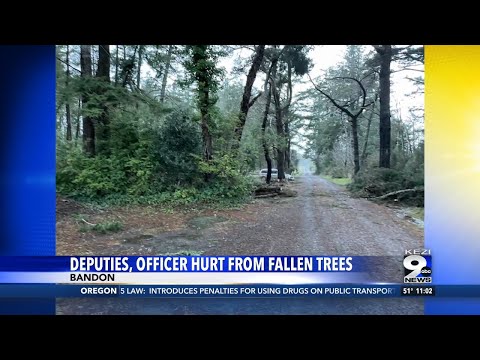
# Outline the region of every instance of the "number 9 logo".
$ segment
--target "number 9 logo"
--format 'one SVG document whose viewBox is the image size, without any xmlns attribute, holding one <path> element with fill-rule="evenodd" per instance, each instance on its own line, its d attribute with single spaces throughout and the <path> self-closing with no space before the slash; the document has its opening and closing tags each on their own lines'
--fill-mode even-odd
<svg viewBox="0 0 480 360">
<path fill-rule="evenodd" d="M 421 274 L 422 269 L 427 266 L 427 262 L 425 258 L 421 256 L 417 255 L 410 255 L 405 258 L 404 257 L 403 264 L 404 268 L 405 268 L 412 271 L 409 274 L 404 277 L 408 278 L 414 278 Z"/>
</svg>

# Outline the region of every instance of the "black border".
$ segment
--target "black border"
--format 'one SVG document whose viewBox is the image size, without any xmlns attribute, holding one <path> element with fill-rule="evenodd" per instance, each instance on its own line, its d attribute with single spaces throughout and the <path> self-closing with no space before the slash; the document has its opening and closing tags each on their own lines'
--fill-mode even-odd
<svg viewBox="0 0 480 360">
<path fill-rule="evenodd" d="M 426 344 L 436 347 L 443 335 L 450 344 L 455 344 L 457 339 L 463 343 L 472 323 L 478 323 L 480 316 L 472 315 L 456 316 L 446 315 L 425 316 L 391 315 L 326 315 L 310 316 L 283 315 L 279 316 L 251 315 L 236 316 L 232 315 L 184 315 L 147 316 L 131 315 L 100 316 L 96 315 L 20 316 L 0 316 L 2 326 L 11 338 L 26 341 L 31 338 L 38 342 L 52 346 L 60 346 L 65 343 L 68 349 L 74 352 L 76 347 L 87 347 L 89 351 L 97 347 L 103 350 L 142 351 L 150 349 L 156 354 L 192 352 L 198 354 L 251 355 L 258 348 L 269 353 L 279 352 L 284 355 L 289 353 L 298 355 L 309 348 L 315 350 L 317 354 L 326 354 L 333 349 L 339 358 L 351 351 L 358 356 L 364 354 L 385 354 L 385 349 L 391 354 L 424 349 Z"/>
<path fill-rule="evenodd" d="M 265 3 L 264 9 L 260 3 L 239 3 L 223 8 L 222 4 L 204 3 L 191 4 L 179 1 L 177 9 L 172 9 L 163 4 L 157 6 L 133 4 L 124 9 L 118 4 L 107 11 L 94 8 L 84 9 L 80 6 L 73 9 L 66 14 L 57 13 L 37 14 L 13 25 L 9 22 L 0 23 L 0 44 L 91 44 L 95 43 L 126 44 L 250 44 L 254 43 L 327 45 L 332 44 L 416 44 L 421 45 L 438 44 L 457 45 L 480 44 L 480 33 L 477 26 L 476 12 L 461 7 L 444 9 L 434 4 L 428 12 L 412 4 L 396 4 L 391 9 L 389 4 L 362 3 L 358 9 L 349 4 L 330 3 L 331 9 L 324 3 L 313 4 L 288 3 L 282 7 L 280 3 Z"/>
<path fill-rule="evenodd" d="M 0 316 L 1 324 L 7 326 L 15 324 L 23 326 L 33 322 L 38 326 L 42 323 L 49 323 L 61 325 L 73 325 L 77 326 L 90 325 L 91 323 L 108 325 L 110 329 L 116 329 L 116 325 L 132 325 L 136 323 L 148 326 L 158 324 L 161 320 L 162 326 L 177 325 L 189 325 L 193 326 L 209 324 L 220 326 L 233 324 L 240 327 L 244 325 L 265 324 L 272 326 L 268 331 L 282 330 L 278 326 L 283 327 L 295 325 L 310 326 L 318 326 L 320 321 L 323 327 L 333 325 L 349 325 L 356 329 L 384 325 L 392 326 L 396 325 L 422 323 L 441 326 L 446 328 L 455 322 L 472 320 L 476 322 L 480 321 L 480 314 L 476 315 L 4 315 Z M 266 329 L 251 327 L 251 331 L 263 331 Z M 39 328 L 32 328 L 31 332 L 36 332 Z"/>
</svg>

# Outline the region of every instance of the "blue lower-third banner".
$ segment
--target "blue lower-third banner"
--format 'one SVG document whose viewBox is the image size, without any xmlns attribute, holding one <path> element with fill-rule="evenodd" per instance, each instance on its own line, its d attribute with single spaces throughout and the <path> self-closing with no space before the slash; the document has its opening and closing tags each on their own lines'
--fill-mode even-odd
<svg viewBox="0 0 480 360">
<path fill-rule="evenodd" d="M 231 298 L 248 297 L 252 298 L 299 297 L 366 297 L 374 298 L 397 297 L 464 297 L 468 298 L 480 297 L 480 285 L 438 285 L 434 286 L 389 284 L 315 284 L 297 285 L 247 284 L 237 285 L 71 285 L 49 284 L 0 284 L 0 298 L 55 298 L 78 297 L 124 297 L 157 298 Z"/>
<path fill-rule="evenodd" d="M 46 284 L 6 284 L 0 286 L 0 297 L 53 297 L 57 298 L 66 297 L 163 297 L 167 298 L 178 297 L 284 297 L 321 296 L 332 297 L 354 297 L 358 296 L 385 297 L 399 296 L 400 292 L 399 286 L 393 285 L 328 285 L 323 284 L 287 285 L 257 284 L 243 285 L 68 285 Z"/>
<path fill-rule="evenodd" d="M 316 284 L 294 285 L 259 284 L 241 285 L 70 285 L 48 284 L 0 284 L 0 298 L 53 298 L 76 297 L 139 297 L 168 298 L 183 297 L 199 298 L 218 297 L 224 298 L 235 297 L 249 297 L 254 298 L 265 297 L 269 298 L 280 297 L 371 297 L 375 298 L 394 297 L 475 297 L 480 297 L 480 285 L 426 285 L 376 284 Z"/>
</svg>

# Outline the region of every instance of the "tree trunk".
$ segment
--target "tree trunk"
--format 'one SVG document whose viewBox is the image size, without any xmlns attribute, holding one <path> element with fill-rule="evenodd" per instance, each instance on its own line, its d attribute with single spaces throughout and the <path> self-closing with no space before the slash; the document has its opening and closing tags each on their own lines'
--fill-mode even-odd
<svg viewBox="0 0 480 360">
<path fill-rule="evenodd" d="M 361 105 L 358 110 L 354 112 L 350 110 L 345 106 L 340 105 L 336 100 L 322 90 L 310 79 L 316 90 L 329 99 L 332 104 L 343 113 L 345 113 L 350 119 L 349 121 L 351 125 L 352 135 L 352 144 L 354 155 L 354 172 L 355 174 L 359 171 L 360 167 L 359 155 L 358 136 L 358 119 L 367 107 L 373 104 L 373 103 L 366 104 L 366 100 L 367 92 L 361 81 L 355 78 L 351 77 L 337 77 L 337 79 L 347 79 L 356 82 L 360 88 L 362 97 Z"/>
<path fill-rule="evenodd" d="M 285 178 L 284 166 L 285 152 L 285 139 L 284 126 L 282 114 L 282 110 L 280 102 L 280 95 L 276 83 L 277 79 L 276 78 L 277 69 L 275 64 L 275 66 L 272 70 L 272 79 L 271 84 L 275 110 L 276 130 L 278 140 L 277 147 L 277 154 L 276 158 L 277 162 L 278 180 L 284 180 Z"/>
<path fill-rule="evenodd" d="M 259 45 L 256 49 L 255 55 L 247 77 L 246 83 L 244 89 L 242 100 L 240 106 L 240 110 L 238 123 L 235 129 L 236 147 L 238 147 L 242 137 L 243 129 L 245 124 L 249 109 L 253 104 L 251 101 L 252 88 L 255 81 L 258 70 L 259 70 L 263 60 L 265 48 L 265 45 Z"/>
<path fill-rule="evenodd" d="M 286 173 L 290 173 L 290 166 L 291 160 L 290 158 L 291 142 L 289 131 L 289 123 L 287 120 L 285 123 L 285 137 L 287 140 L 287 145 L 285 151 L 285 171 Z"/>
<path fill-rule="evenodd" d="M 198 105 L 201 117 L 201 125 L 203 145 L 203 160 L 208 163 L 213 159 L 213 153 L 212 136 L 210 130 L 210 111 L 213 105 L 211 99 L 210 89 L 212 88 L 213 76 L 212 74 L 213 70 L 209 63 L 210 58 L 207 52 L 209 45 L 196 45 L 194 48 L 192 60 L 194 67 L 195 78 L 197 82 L 198 100 Z M 213 174 L 207 173 L 205 176 L 205 181 L 208 182 L 211 178 Z"/>
<path fill-rule="evenodd" d="M 318 175 L 321 173 L 321 164 L 322 166 L 320 159 L 320 155 L 318 154 L 316 154 L 316 156 L 314 160 L 315 166 L 315 174 Z"/>
<path fill-rule="evenodd" d="M 143 53 L 144 47 L 143 45 L 139 45 L 138 60 L 137 79 L 137 86 L 139 90 L 141 88 L 140 84 L 141 80 L 141 67 L 143 59 Z"/>
<path fill-rule="evenodd" d="M 358 130 L 358 119 L 359 118 L 355 117 L 350 120 L 352 135 L 352 142 L 354 158 L 354 174 L 358 173 L 360 169 L 360 160 L 359 151 Z"/>
<path fill-rule="evenodd" d="M 99 55 L 96 77 L 99 81 L 97 93 L 99 95 L 104 95 L 108 90 L 106 84 L 110 83 L 110 50 L 109 45 L 98 45 Z M 101 106 L 102 113 L 97 117 L 97 153 L 108 153 L 109 149 L 108 143 L 110 136 L 110 122 L 108 105 L 104 102 Z"/>
<path fill-rule="evenodd" d="M 209 114 L 202 111 L 201 116 L 201 125 L 203 141 L 203 148 L 204 160 L 208 162 L 212 159 L 213 150 L 212 141 L 212 136 L 210 132 L 208 124 L 209 124 Z"/>
<path fill-rule="evenodd" d="M 374 114 L 375 106 L 377 100 L 377 96 L 376 94 L 372 109 L 371 110 L 370 115 L 367 122 L 367 127 L 364 144 L 362 153 L 361 157 L 361 161 L 362 167 L 365 166 L 366 159 L 367 155 L 367 151 L 369 136 L 372 122 Z"/>
<path fill-rule="evenodd" d="M 212 136 L 209 128 L 210 116 L 207 108 L 206 111 L 201 109 L 201 125 L 203 145 L 203 157 L 204 161 L 209 162 L 213 159 L 213 151 Z M 206 172 L 205 177 L 205 182 L 209 182 L 212 177 L 212 174 Z M 208 91 L 206 94 L 206 100 L 208 103 Z"/>
<path fill-rule="evenodd" d="M 284 180 L 285 178 L 285 171 L 284 167 L 285 153 L 284 146 L 285 145 L 281 144 L 284 141 L 285 137 L 283 133 L 283 126 L 279 126 L 279 125 L 281 121 L 281 117 L 280 116 L 279 118 L 277 113 L 277 126 L 276 127 L 277 131 L 277 135 L 278 135 L 280 139 L 280 144 L 279 144 L 277 148 L 277 164 L 278 176 L 278 180 Z"/>
<path fill-rule="evenodd" d="M 119 61 L 119 45 L 116 45 L 116 50 L 115 67 L 115 87 L 118 83 L 118 79 Z"/>
<path fill-rule="evenodd" d="M 276 120 L 277 135 L 279 138 L 279 143 L 277 148 L 278 178 L 280 180 L 285 180 L 285 173 L 289 166 L 289 161 L 287 161 L 288 154 L 287 153 L 289 138 L 289 131 L 287 121 L 283 121 L 286 117 L 288 120 L 289 109 L 292 98 L 292 67 L 291 63 L 287 63 L 287 99 L 284 105 L 282 107 L 280 100 L 280 93 L 277 87 L 274 87 L 275 91 L 274 96 L 275 102 L 275 106 L 277 110 L 276 115 Z"/>
<path fill-rule="evenodd" d="M 362 166 L 366 166 L 365 165 L 367 154 L 367 150 L 369 137 L 372 119 L 373 117 L 373 109 L 368 119 L 366 132 L 365 139 L 362 152 L 361 159 Z"/>
<path fill-rule="evenodd" d="M 101 79 L 107 82 L 110 82 L 110 49 L 109 45 L 98 45 L 99 53 L 98 66 L 96 76 L 99 79 Z"/>
<path fill-rule="evenodd" d="M 67 124 L 66 135 L 66 140 L 71 142 L 72 138 L 72 128 L 71 117 L 70 100 L 71 99 L 67 98 L 65 107 L 66 113 L 66 120 Z M 66 79 L 65 83 L 67 91 L 68 91 L 69 85 L 70 72 L 69 55 L 69 45 L 67 45 L 66 50 Z"/>
<path fill-rule="evenodd" d="M 203 97 L 203 103 L 200 110 L 201 114 L 201 124 L 203 143 L 203 148 L 204 160 L 208 162 L 212 159 L 213 150 L 212 141 L 212 136 L 209 127 L 210 119 L 209 108 L 210 100 L 210 96 L 209 91 L 206 85 L 203 89 L 204 96 Z M 206 77 L 205 76 L 205 81 L 208 81 Z"/>
<path fill-rule="evenodd" d="M 84 114 L 89 100 L 89 96 L 87 92 L 83 90 L 82 97 L 82 109 L 84 113 L 83 116 L 83 145 L 85 153 L 89 156 L 95 156 L 95 129 L 93 120 L 91 116 Z M 91 45 L 81 45 L 81 76 L 85 81 L 92 77 Z"/>
<path fill-rule="evenodd" d="M 123 45 L 123 56 L 121 72 L 121 87 L 126 88 L 128 84 L 132 85 L 133 79 L 134 70 L 136 53 L 137 48 L 135 47 L 134 53 L 132 57 L 129 59 L 127 59 L 127 50 L 126 45 Z"/>
<path fill-rule="evenodd" d="M 380 125 L 379 129 L 380 141 L 379 166 L 385 168 L 390 168 L 391 148 L 391 130 L 390 107 L 390 76 L 391 72 L 390 69 L 392 58 L 392 45 L 385 45 L 376 48 L 380 58 L 379 90 L 380 108 Z"/>
<path fill-rule="evenodd" d="M 415 149 L 415 147 L 416 137 L 414 124 L 412 124 L 412 140 L 410 141 L 409 142 L 410 153 L 413 154 Z"/>
<path fill-rule="evenodd" d="M 171 61 L 173 50 L 173 45 L 169 45 L 168 50 L 165 66 L 164 73 L 163 73 L 161 90 L 160 97 L 160 102 L 164 102 L 165 101 L 166 89 L 168 78 Z"/>
<path fill-rule="evenodd" d="M 344 168 L 344 171 L 348 173 L 349 163 L 350 156 L 352 155 L 353 143 L 353 137 L 351 134 L 351 130 L 352 126 L 351 123 L 351 119 L 346 122 L 343 119 L 343 112 L 340 117 L 342 125 L 343 123 L 344 125 L 344 134 L 345 138 L 347 141 L 345 144 L 344 151 L 345 149 L 344 156 L 343 164 Z M 348 140 L 350 140 L 350 144 L 351 148 L 348 148 Z"/>
<path fill-rule="evenodd" d="M 76 121 L 76 125 L 75 138 L 76 142 L 79 138 L 80 134 L 80 125 L 81 107 L 81 99 L 79 99 L 78 102 L 78 111 Z"/>
<path fill-rule="evenodd" d="M 271 86 L 270 84 L 269 89 L 267 95 L 265 109 L 263 117 L 262 127 L 261 132 L 262 130 L 262 142 L 264 153 L 265 158 L 267 165 L 267 171 L 266 184 L 270 184 L 271 180 L 272 162 L 265 134 L 267 125 L 268 116 L 271 100 Z M 268 78 L 267 81 L 268 83 Z"/>
<path fill-rule="evenodd" d="M 409 151 L 406 137 L 405 132 L 405 128 L 403 124 L 400 124 L 401 128 L 399 130 L 399 134 L 397 140 L 398 141 L 400 141 L 400 147 L 402 152 L 402 156 L 403 154 L 408 155 L 409 153 Z"/>
<path fill-rule="evenodd" d="M 66 130 L 66 139 L 67 141 L 71 141 L 72 139 L 72 132 L 71 115 L 70 104 L 67 102 L 65 106 L 66 116 L 66 121 L 67 125 Z"/>
</svg>

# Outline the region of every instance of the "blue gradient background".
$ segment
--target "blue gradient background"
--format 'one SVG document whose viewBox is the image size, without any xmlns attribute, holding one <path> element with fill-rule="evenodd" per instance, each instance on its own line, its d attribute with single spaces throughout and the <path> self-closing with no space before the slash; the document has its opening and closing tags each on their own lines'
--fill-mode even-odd
<svg viewBox="0 0 480 360">
<path fill-rule="evenodd" d="M 36 256 L 55 255 L 55 85 L 56 77 L 55 46 L 51 45 L 29 46 L 0 46 L 0 117 L 2 126 L 0 133 L 0 192 L 1 200 L 0 255 L 29 255 Z M 0 299 L 0 314 L 55 314 L 55 301 L 47 299 Z"/>
</svg>

